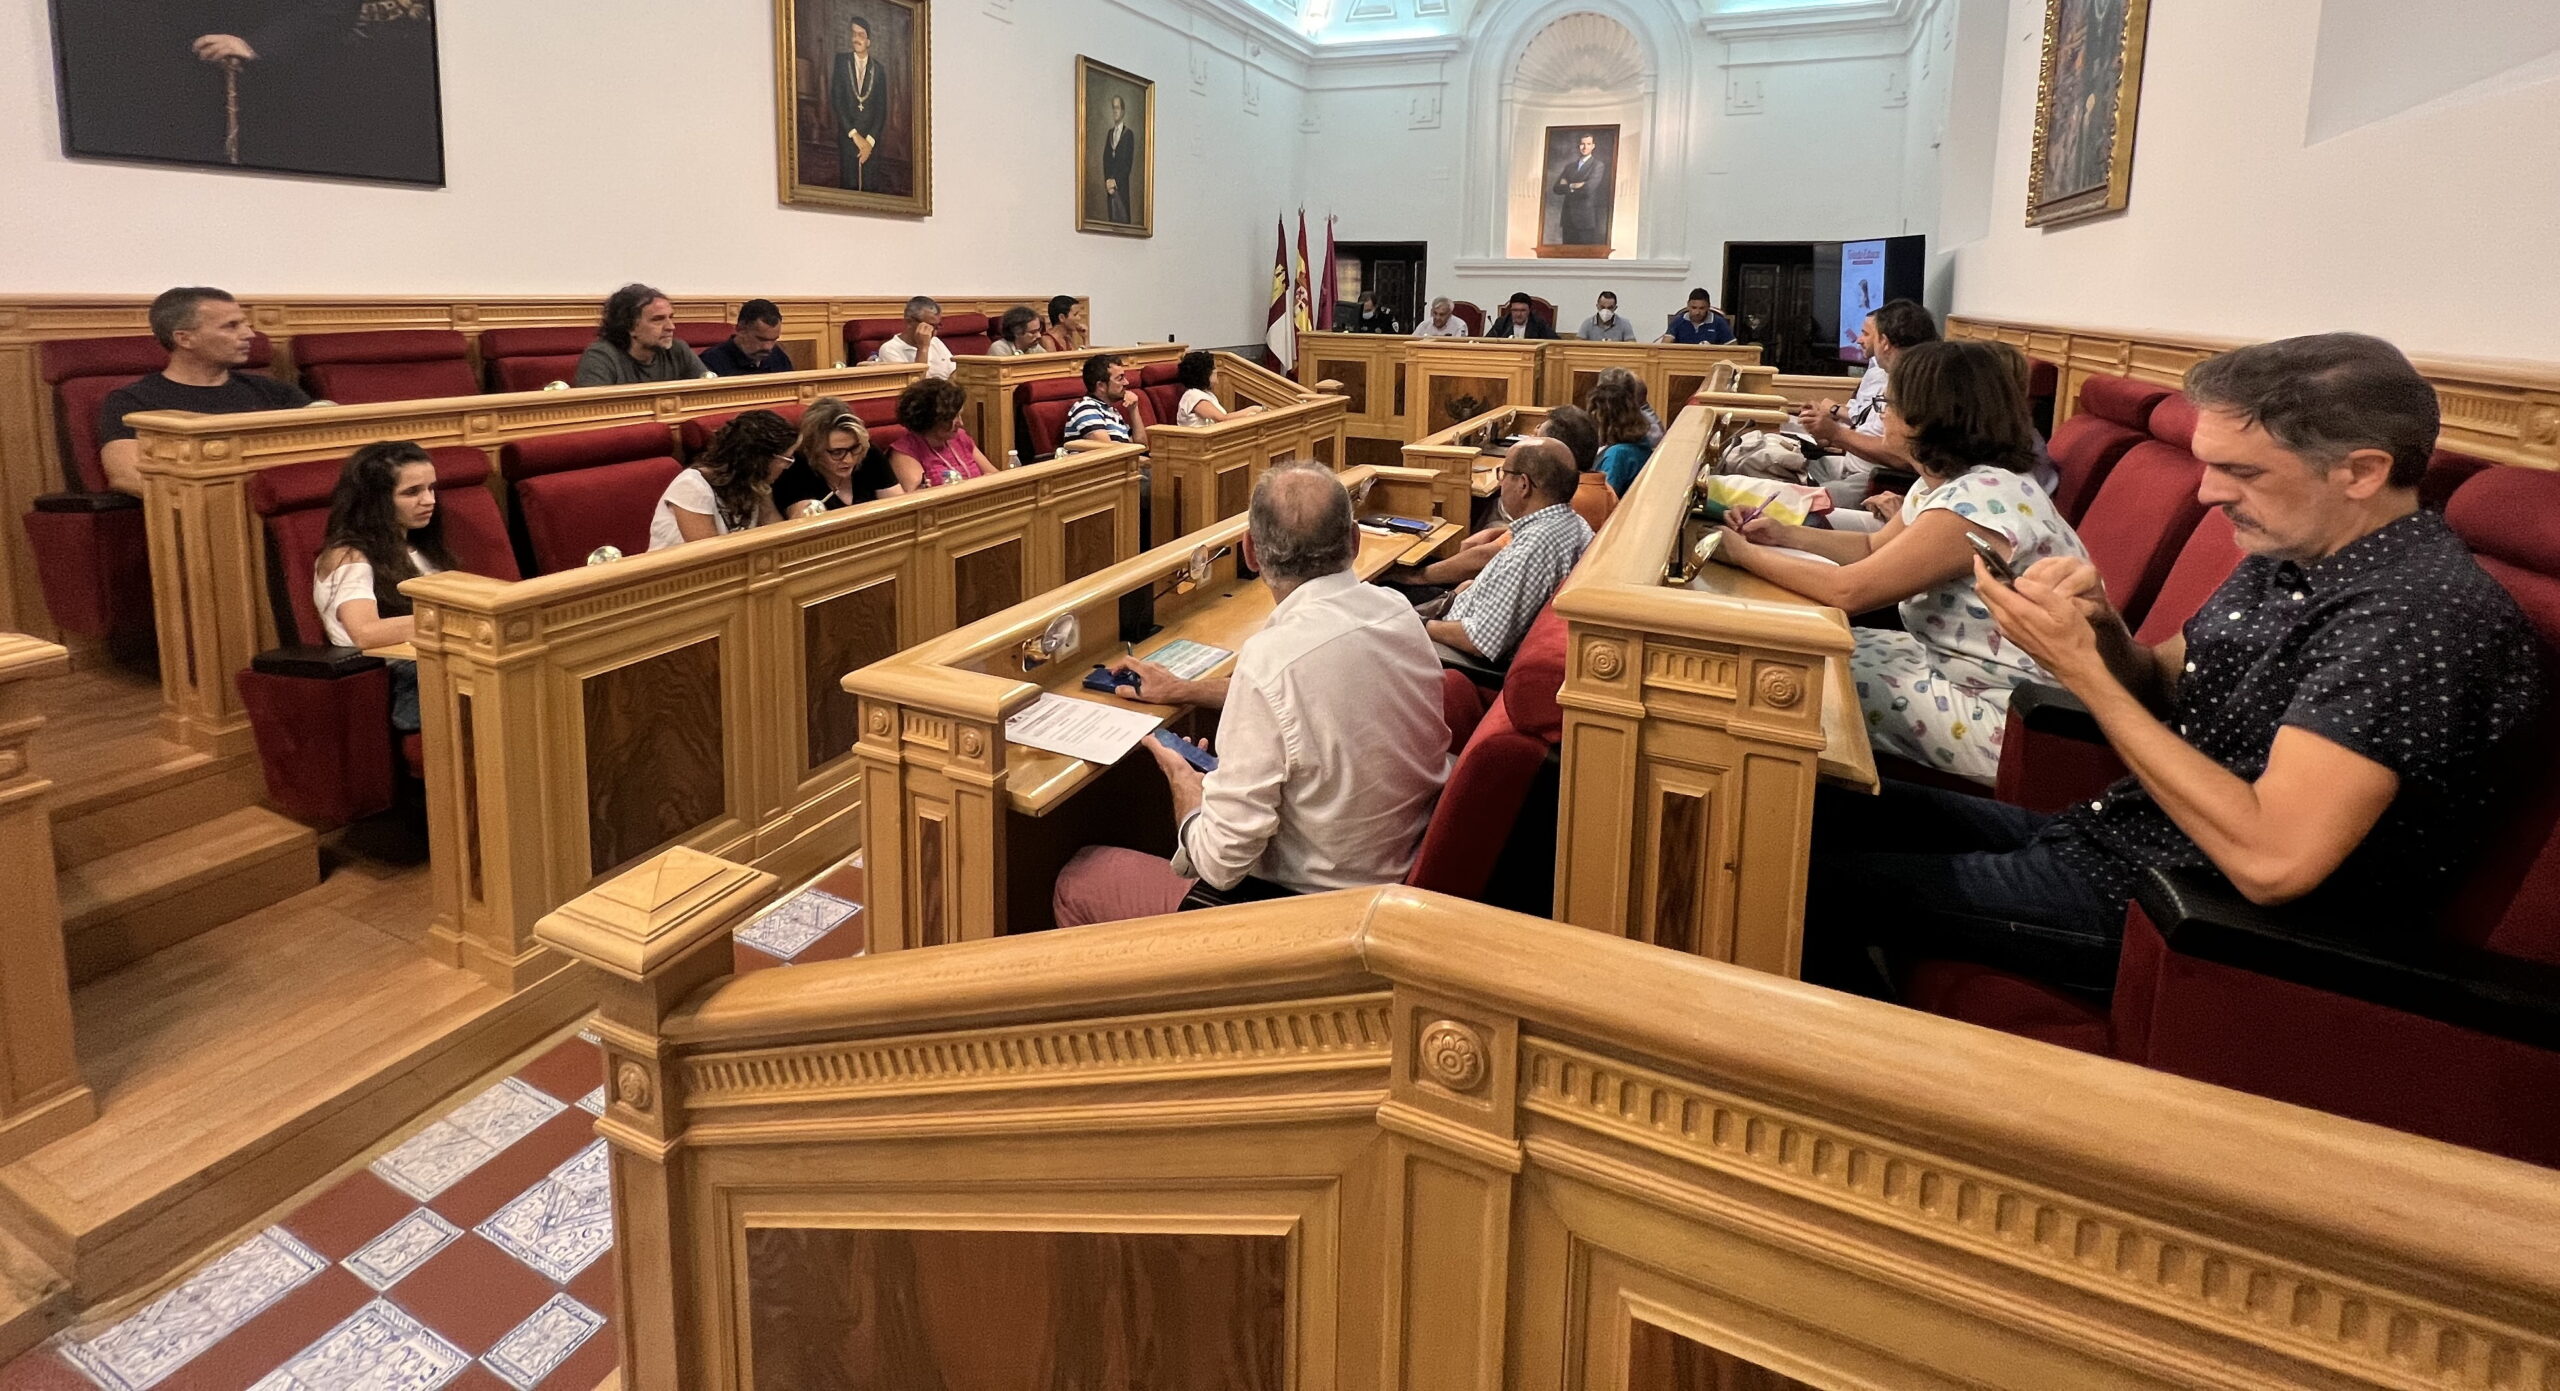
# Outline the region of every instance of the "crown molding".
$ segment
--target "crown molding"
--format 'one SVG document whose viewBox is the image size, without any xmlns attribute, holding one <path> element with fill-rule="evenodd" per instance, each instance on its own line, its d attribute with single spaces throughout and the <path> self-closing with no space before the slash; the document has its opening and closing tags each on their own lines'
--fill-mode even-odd
<svg viewBox="0 0 2560 1391">
<path fill-rule="evenodd" d="M 1907 34 L 1939 0 L 1858 0 L 1811 9 L 1773 10 L 1729 10 L 1721 7 L 1721 0 L 1707 0 L 1695 27 L 1703 35 L 1730 39 L 1833 35 L 1861 31 L 1900 31 Z"/>
</svg>

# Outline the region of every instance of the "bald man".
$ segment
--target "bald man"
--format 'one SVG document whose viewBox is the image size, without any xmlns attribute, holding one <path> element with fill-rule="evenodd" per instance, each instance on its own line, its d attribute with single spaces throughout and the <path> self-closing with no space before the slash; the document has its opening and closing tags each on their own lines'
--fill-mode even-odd
<svg viewBox="0 0 2560 1391">
<path fill-rule="evenodd" d="M 1510 522 L 1510 542 L 1490 557 L 1479 576 L 1452 593 L 1445 609 L 1426 624 L 1431 639 L 1466 655 L 1497 664 L 1506 661 L 1539 612 L 1553 596 L 1593 538 L 1592 528 L 1569 506 L 1578 482 L 1578 467 L 1571 449 L 1558 439 L 1532 438 L 1512 447 L 1501 466 L 1498 497 Z"/>
<path fill-rule="evenodd" d="M 1280 891 L 1300 893 L 1397 883 L 1409 869 L 1449 768 L 1449 733 L 1440 701 L 1441 664 L 1415 612 L 1400 596 L 1360 582 L 1352 567 L 1360 544 L 1351 500 L 1328 467 L 1300 460 L 1267 471 L 1252 493 L 1243 558 L 1273 594 L 1276 605 L 1266 626 L 1240 645 L 1232 678 L 1187 682 L 1152 664 L 1122 658 L 1120 695 L 1143 702 L 1220 708 L 1215 769 L 1203 775 L 1181 754 L 1152 739 L 1141 743 L 1170 783 L 1177 827 L 1172 860 L 1116 847 L 1087 847 L 1064 867 L 1053 889 L 1053 912 L 1060 927 L 1174 912 L 1198 880 L 1229 891 L 1250 877 Z"/>
</svg>

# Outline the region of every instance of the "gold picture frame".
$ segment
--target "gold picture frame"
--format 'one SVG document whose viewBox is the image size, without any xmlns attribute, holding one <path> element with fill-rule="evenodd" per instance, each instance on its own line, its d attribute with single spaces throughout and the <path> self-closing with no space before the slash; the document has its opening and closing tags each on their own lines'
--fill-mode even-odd
<svg viewBox="0 0 2560 1391">
<path fill-rule="evenodd" d="M 774 0 L 777 51 L 778 159 L 781 202 L 793 205 L 921 217 L 932 213 L 932 107 L 931 0 Z"/>
<path fill-rule="evenodd" d="M 2119 211 L 2128 206 L 2149 0 L 2047 0 L 2025 220 L 2028 226 L 2054 226 Z"/>
<path fill-rule="evenodd" d="M 1156 131 L 1155 82 L 1079 54 L 1076 59 L 1076 202 L 1078 231 L 1151 238 L 1154 224 Z M 1116 127 L 1106 118 L 1097 128 L 1091 118 L 1107 112 L 1115 97 L 1124 104 L 1121 122 Z M 1128 138 L 1108 148 L 1116 129 Z M 1142 113 L 1128 112 L 1127 105 L 1142 106 Z"/>
</svg>

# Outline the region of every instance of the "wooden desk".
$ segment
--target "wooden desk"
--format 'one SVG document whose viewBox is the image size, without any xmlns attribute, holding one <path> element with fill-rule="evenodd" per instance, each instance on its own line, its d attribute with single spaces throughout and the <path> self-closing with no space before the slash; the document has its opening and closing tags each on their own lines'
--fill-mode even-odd
<svg viewBox="0 0 2560 1391">
<path fill-rule="evenodd" d="M 1492 497 L 1499 490 L 1498 455 L 1485 453 L 1486 446 L 1507 436 L 1534 434 L 1544 425 L 1550 410 L 1542 406 L 1496 406 L 1406 445 L 1403 454 L 1405 467 L 1432 470 L 1441 476 L 1442 484 L 1453 499 L 1470 497 L 1479 502 Z"/>
<path fill-rule="evenodd" d="M 417 660 L 418 654 L 413 642 L 399 642 L 378 647 L 362 649 L 365 655 L 386 659 Z"/>
<path fill-rule="evenodd" d="M 1706 382 L 1719 363 L 1756 367 L 1762 359 L 1759 344 L 1707 344 L 1617 343 L 1563 339 L 1549 344 L 1545 354 L 1539 403 L 1550 407 L 1564 404 L 1587 405 L 1590 393 L 1602 371 L 1622 367 L 1643 382 L 1656 411 L 1668 417 Z"/>
<path fill-rule="evenodd" d="M 966 399 L 962 422 L 991 462 L 1004 467 L 1007 454 L 1028 445 L 1018 436 L 1020 389 L 1032 381 L 1080 378 L 1084 362 L 1098 353 L 1121 357 L 1133 380 L 1141 366 L 1178 360 L 1188 347 L 1178 342 L 1117 347 L 1101 346 L 1066 352 L 1003 356 L 967 355 L 955 357 L 951 381 L 962 388 Z"/>
<path fill-rule="evenodd" d="M 1238 515 L 851 673 L 841 686 L 859 699 L 864 831 L 870 899 L 864 919 L 872 951 L 1002 935 L 1049 925 L 1048 897 L 1058 864 L 1081 845 L 1104 842 L 1169 854 L 1173 824 L 1164 782 L 1144 757 L 1104 766 L 1010 743 L 1005 720 L 1047 693 L 1126 705 L 1080 686 L 1092 666 L 1122 654 L 1120 601 L 1143 588 L 1156 590 L 1155 632 L 1133 644 L 1142 655 L 1180 638 L 1234 651 L 1269 618 L 1269 589 L 1235 571 L 1247 519 Z M 1345 470 L 1345 484 L 1367 490 L 1360 512 L 1434 517 L 1433 477 L 1405 469 Z M 1365 578 L 1376 576 L 1419 547 L 1435 547 L 1456 534 L 1456 524 L 1443 516 L 1433 535 L 1420 539 L 1363 534 L 1355 568 Z M 1075 649 L 1024 672 L 1018 650 L 1062 614 L 1075 614 L 1082 634 Z M 1217 554 L 1208 583 L 1180 593 L 1173 584 L 1201 548 Z M 1170 724 L 1189 716 L 1171 707 L 1138 707 Z M 1072 802 L 1091 813 L 1080 818 L 1056 814 Z"/>
<path fill-rule="evenodd" d="M 1728 567 L 1709 566 L 1685 585 L 1665 583 L 1681 544 L 1695 468 L 1737 423 L 1729 412 L 1694 406 L 1682 412 L 1555 602 L 1568 630 L 1555 916 L 1578 925 L 1789 976 L 1797 973 L 1814 793 L 1820 780 L 1872 789 L 1875 765 L 1847 671 L 1853 641 L 1845 616 Z"/>
</svg>

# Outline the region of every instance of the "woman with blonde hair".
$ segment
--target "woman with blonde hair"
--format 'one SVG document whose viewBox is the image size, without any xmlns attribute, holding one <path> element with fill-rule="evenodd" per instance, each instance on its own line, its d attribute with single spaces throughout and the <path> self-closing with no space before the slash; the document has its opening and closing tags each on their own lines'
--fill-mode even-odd
<svg viewBox="0 0 2560 1391">
<path fill-rule="evenodd" d="M 773 498 L 777 510 L 783 517 L 810 515 L 874 500 L 882 487 L 894 485 L 895 479 L 864 422 L 840 398 L 822 397 L 812 402 L 804 415 L 793 462 L 773 483 Z"/>
</svg>

